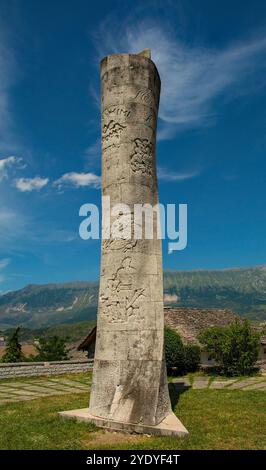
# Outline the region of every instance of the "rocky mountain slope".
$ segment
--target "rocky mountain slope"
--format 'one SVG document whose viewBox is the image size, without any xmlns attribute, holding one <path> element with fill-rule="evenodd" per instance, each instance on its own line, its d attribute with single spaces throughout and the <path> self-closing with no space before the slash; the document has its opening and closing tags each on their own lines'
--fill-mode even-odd
<svg viewBox="0 0 266 470">
<path fill-rule="evenodd" d="M 78 322 L 78 321 L 95 319 L 98 296 L 98 283 L 94 282 L 74 282 L 70 283 L 39 285 L 29 285 L 22 289 L 0 296 L 0 329 L 5 329 L 16 325 L 20 325 L 31 328 L 40 328 L 62 323 Z"/>
<path fill-rule="evenodd" d="M 252 268 L 209 271 L 205 270 L 191 271 L 166 271 L 164 277 L 165 303 L 169 305 L 205 308 L 227 308 L 255 320 L 266 320 L 266 266 Z M 8 293 L 0 296 L 0 329 L 6 329 L 18 325 L 30 328 L 40 328 L 63 323 L 72 323 L 87 320 L 93 320 L 96 316 L 98 293 L 98 282 L 72 282 L 70 283 L 39 285 L 29 285 L 20 290 Z"/>
</svg>

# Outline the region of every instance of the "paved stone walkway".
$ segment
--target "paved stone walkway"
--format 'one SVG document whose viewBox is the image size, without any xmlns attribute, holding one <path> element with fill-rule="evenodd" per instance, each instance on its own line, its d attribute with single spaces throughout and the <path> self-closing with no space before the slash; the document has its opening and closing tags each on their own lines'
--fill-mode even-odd
<svg viewBox="0 0 266 470">
<path fill-rule="evenodd" d="M 224 379 L 220 377 L 215 378 L 202 376 L 195 376 L 190 382 L 189 377 L 175 378 L 172 381 L 176 386 L 178 390 L 187 389 L 189 385 L 194 389 L 206 389 L 204 388 L 217 389 L 242 390 L 244 391 L 247 390 L 266 391 L 266 376 L 254 377 L 250 377 L 246 379 L 240 379 L 236 378 Z"/>
<path fill-rule="evenodd" d="M 87 393 L 89 392 L 91 381 L 89 376 L 87 380 L 80 382 L 78 379 L 68 379 L 61 377 L 63 378 L 48 378 L 42 380 L 38 378 L 31 380 L 24 379 L 19 381 L 0 381 L 0 404 L 36 399 L 40 397 L 69 394 L 78 393 Z"/>
<path fill-rule="evenodd" d="M 70 379 L 57 377 L 55 378 L 50 377 L 43 379 L 37 378 L 33 380 L 25 379 L 18 381 L 0 381 L 0 404 L 31 400 L 41 397 L 78 393 L 88 393 L 91 385 L 91 377 L 84 380 L 84 376 L 81 383 L 78 378 Z M 244 390 L 249 390 L 261 392 L 266 390 L 266 376 L 260 377 L 252 377 L 241 380 L 235 378 L 225 379 L 218 377 L 214 379 L 204 376 L 194 376 L 191 384 L 189 377 L 179 377 L 172 380 L 178 390 L 184 391 L 191 387 L 194 389 L 204 389 L 208 388 L 213 389 Z"/>
</svg>

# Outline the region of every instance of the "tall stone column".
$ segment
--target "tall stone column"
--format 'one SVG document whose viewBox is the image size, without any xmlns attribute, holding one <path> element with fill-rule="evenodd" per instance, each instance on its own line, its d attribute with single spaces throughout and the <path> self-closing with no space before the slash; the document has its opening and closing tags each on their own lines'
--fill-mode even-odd
<svg viewBox="0 0 266 470">
<path fill-rule="evenodd" d="M 100 286 L 97 323 L 97 335 L 90 403 L 88 412 L 89 418 L 97 424 L 108 428 L 142 432 L 157 432 L 161 434 L 186 435 L 187 431 L 171 411 L 164 357 L 164 326 L 162 258 L 161 240 L 157 238 L 158 221 L 155 213 L 152 224 L 152 236 L 147 240 L 144 233 L 142 239 L 136 239 L 134 231 L 133 213 L 135 204 L 148 204 L 154 207 L 158 202 L 156 167 L 156 133 L 160 91 L 160 78 L 155 65 L 150 58 L 150 51 L 146 50 L 136 55 L 126 54 L 112 55 L 103 59 L 101 63 L 102 154 L 102 196 L 109 196 L 111 210 L 118 204 L 126 204 L 130 207 L 131 220 L 128 228 L 131 232 L 131 237 L 102 239 Z M 118 209 L 111 217 L 111 224 L 121 225 L 123 216 Z"/>
</svg>

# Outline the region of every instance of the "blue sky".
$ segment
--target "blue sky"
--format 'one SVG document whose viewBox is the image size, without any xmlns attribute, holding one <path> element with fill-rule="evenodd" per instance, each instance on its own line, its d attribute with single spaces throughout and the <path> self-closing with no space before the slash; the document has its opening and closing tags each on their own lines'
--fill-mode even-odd
<svg viewBox="0 0 266 470">
<path fill-rule="evenodd" d="M 220 268 L 266 264 L 266 214 L 265 210 L 266 136 L 266 89 L 265 85 L 266 43 L 266 4 L 262 1 L 211 1 L 203 0 L 130 2 L 126 1 L 50 0 L 0 0 L 0 292 L 19 288 L 29 283 L 39 283 L 97 279 L 99 274 L 100 241 L 80 241 L 78 234 L 80 205 L 87 202 L 100 203 L 99 177 L 100 173 L 99 59 L 108 54 L 118 52 L 138 52 L 148 46 L 161 74 L 162 84 L 157 154 L 160 198 L 161 203 L 188 203 L 188 247 L 182 252 L 167 253 L 167 242 L 163 247 L 165 269 Z"/>
</svg>

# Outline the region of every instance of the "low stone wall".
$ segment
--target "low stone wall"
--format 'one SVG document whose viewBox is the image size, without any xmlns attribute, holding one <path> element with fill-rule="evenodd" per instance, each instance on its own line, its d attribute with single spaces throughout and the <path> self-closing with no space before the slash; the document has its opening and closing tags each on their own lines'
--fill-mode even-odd
<svg viewBox="0 0 266 470">
<path fill-rule="evenodd" d="M 32 362 L 10 363 L 0 363 L 0 378 L 6 378 L 25 377 L 47 375 L 54 375 L 74 372 L 72 373 L 84 372 L 92 370 L 93 362 L 94 361 L 86 359 L 86 360 L 55 361 L 51 362 Z"/>
</svg>

